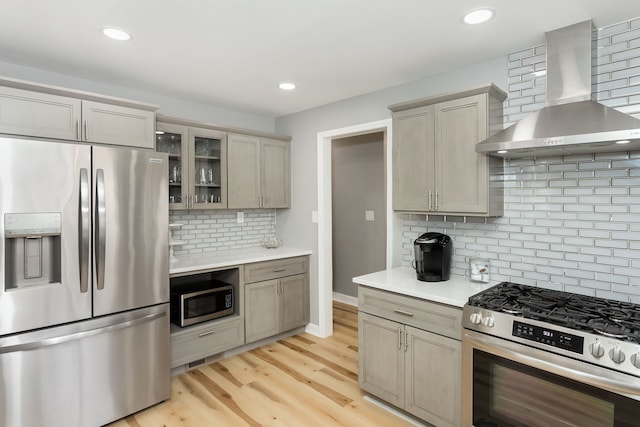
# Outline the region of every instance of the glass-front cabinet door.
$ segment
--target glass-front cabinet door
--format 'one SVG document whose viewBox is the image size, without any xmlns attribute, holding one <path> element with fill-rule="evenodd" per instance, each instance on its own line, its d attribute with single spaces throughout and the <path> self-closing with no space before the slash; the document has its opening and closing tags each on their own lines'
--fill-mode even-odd
<svg viewBox="0 0 640 427">
<path fill-rule="evenodd" d="M 188 162 L 184 161 L 189 157 L 188 128 L 183 126 L 163 123 L 157 123 L 156 130 L 156 151 L 169 154 L 169 209 L 188 209 L 189 196 L 188 178 Z"/>
<path fill-rule="evenodd" d="M 189 132 L 189 140 L 193 155 L 190 159 L 190 170 L 193 186 L 191 208 L 196 209 L 217 209 L 226 207 L 226 181 L 227 177 L 226 170 L 226 133 L 217 131 L 191 128 Z"/>
<path fill-rule="evenodd" d="M 226 133 L 213 130 L 196 128 L 168 123 L 157 122 L 156 130 L 156 151 L 169 153 L 169 210 L 192 209 L 217 209 L 226 208 L 227 204 L 226 143 Z"/>
</svg>

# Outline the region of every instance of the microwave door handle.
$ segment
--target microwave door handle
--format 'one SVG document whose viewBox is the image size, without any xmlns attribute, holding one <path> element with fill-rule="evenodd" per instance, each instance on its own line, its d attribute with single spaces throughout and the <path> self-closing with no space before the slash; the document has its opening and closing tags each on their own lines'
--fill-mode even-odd
<svg viewBox="0 0 640 427">
<path fill-rule="evenodd" d="M 96 198 L 95 221 L 95 250 L 96 262 L 97 284 L 97 289 L 100 290 L 104 289 L 105 265 L 106 230 L 106 217 L 105 194 L 105 190 L 104 171 L 101 169 L 97 169 L 96 174 Z"/>
<path fill-rule="evenodd" d="M 90 194 L 88 172 L 87 168 L 80 168 L 80 177 L 79 196 L 80 200 L 79 213 L 79 263 L 80 285 L 80 292 L 85 294 L 88 290 L 89 255 L 90 249 L 90 242 L 89 238 L 90 234 Z"/>
</svg>

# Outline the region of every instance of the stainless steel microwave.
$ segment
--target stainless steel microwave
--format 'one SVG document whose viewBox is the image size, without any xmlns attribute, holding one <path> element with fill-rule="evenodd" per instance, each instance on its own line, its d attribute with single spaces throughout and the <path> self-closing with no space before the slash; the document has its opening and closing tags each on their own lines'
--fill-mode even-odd
<svg viewBox="0 0 640 427">
<path fill-rule="evenodd" d="M 216 280 L 208 280 L 203 282 L 194 283 L 178 286 L 172 286 L 171 293 L 171 321 L 178 326 L 183 327 L 210 320 L 233 314 L 234 308 L 233 285 Z"/>
</svg>

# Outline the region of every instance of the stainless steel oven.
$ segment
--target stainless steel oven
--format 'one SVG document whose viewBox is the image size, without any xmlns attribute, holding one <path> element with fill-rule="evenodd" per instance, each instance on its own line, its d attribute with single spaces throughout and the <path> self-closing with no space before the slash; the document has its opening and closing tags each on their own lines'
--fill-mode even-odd
<svg viewBox="0 0 640 427">
<path fill-rule="evenodd" d="M 499 284 L 499 291 L 509 290 L 508 296 L 496 295 L 493 288 L 470 298 L 463 311 L 463 402 L 462 425 L 478 427 L 538 427 L 561 426 L 592 427 L 628 427 L 640 425 L 640 342 L 633 324 L 640 315 L 640 307 L 636 305 L 516 285 L 519 291 L 535 294 L 521 297 L 512 292 L 512 284 Z M 607 321 L 603 323 L 602 316 L 607 316 Z"/>
</svg>

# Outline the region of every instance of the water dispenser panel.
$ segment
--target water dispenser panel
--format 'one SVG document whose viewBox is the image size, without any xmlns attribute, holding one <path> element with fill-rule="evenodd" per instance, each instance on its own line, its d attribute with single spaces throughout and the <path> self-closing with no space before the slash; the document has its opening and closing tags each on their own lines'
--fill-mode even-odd
<svg viewBox="0 0 640 427">
<path fill-rule="evenodd" d="M 61 213 L 8 213 L 4 215 L 5 247 L 5 290 L 19 289 L 34 286 L 59 283 L 61 279 L 61 235 L 62 217 Z"/>
<path fill-rule="evenodd" d="M 44 236 L 59 235 L 61 232 L 61 213 L 7 213 L 4 218 L 5 232 L 5 237 L 9 238 L 16 237 L 39 236 Z"/>
</svg>

